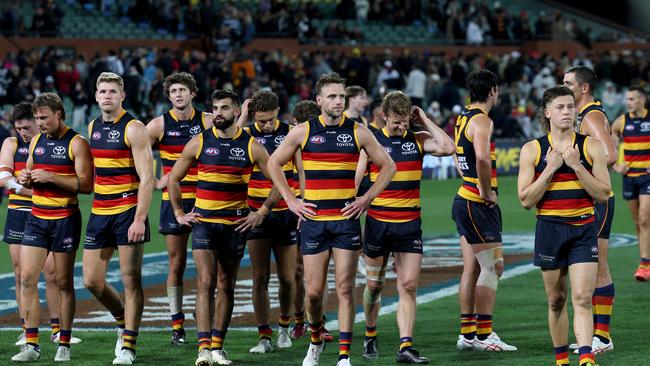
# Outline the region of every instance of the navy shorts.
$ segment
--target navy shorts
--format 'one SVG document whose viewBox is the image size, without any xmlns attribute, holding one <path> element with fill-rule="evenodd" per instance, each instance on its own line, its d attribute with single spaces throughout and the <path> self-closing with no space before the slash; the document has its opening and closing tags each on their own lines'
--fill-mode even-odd
<svg viewBox="0 0 650 366">
<path fill-rule="evenodd" d="M 407 222 L 400 223 L 384 222 L 367 216 L 365 224 L 363 250 L 364 254 L 371 258 L 375 258 L 381 256 L 386 257 L 392 252 L 414 253 L 423 254 L 422 240 L 421 218 Z"/>
<path fill-rule="evenodd" d="M 31 212 L 14 209 L 7 209 L 7 217 L 5 223 L 3 238 L 3 241 L 9 244 L 21 244 L 24 234 L 25 227 L 29 217 L 31 216 Z"/>
<path fill-rule="evenodd" d="M 498 205 L 490 207 L 485 204 L 471 201 L 456 196 L 452 206 L 452 217 L 456 224 L 457 230 L 460 236 L 464 236 L 469 244 L 496 243 L 502 242 L 501 232 L 502 230 L 502 219 L 500 209 Z"/>
<path fill-rule="evenodd" d="M 81 213 L 78 211 L 72 215 L 64 218 L 51 220 L 39 218 L 30 214 L 25 225 L 25 230 L 23 239 L 21 244 L 25 246 L 32 246 L 46 249 L 50 252 L 63 253 L 72 253 L 78 249 L 80 241 L 82 223 L 81 220 Z"/>
<path fill-rule="evenodd" d="M 596 226 L 595 222 L 580 226 L 546 221 L 538 219 L 536 227 L 534 258 L 534 265 L 546 269 L 554 269 L 565 268 L 573 264 L 580 263 L 585 263 L 598 262 L 598 249 L 596 233 Z"/>
<path fill-rule="evenodd" d="M 176 219 L 173 210 L 171 203 L 167 200 L 163 200 L 161 203 L 159 226 L 159 233 L 165 235 L 170 234 L 177 235 L 191 232 L 191 227 L 179 224 Z M 183 199 L 182 202 L 183 209 L 185 213 L 191 212 L 194 207 L 195 199 Z"/>
<path fill-rule="evenodd" d="M 639 195 L 650 195 L 650 173 L 642 176 L 636 177 L 631 177 L 623 176 L 623 198 L 626 200 L 634 200 L 639 198 Z"/>
<path fill-rule="evenodd" d="M 347 220 L 347 219 L 331 221 L 317 221 L 309 219 L 302 223 L 300 235 L 301 253 L 304 255 L 311 255 L 316 254 L 336 248 L 356 251 L 361 249 L 361 230 L 359 220 Z"/>
<path fill-rule="evenodd" d="M 280 211 L 274 211 L 268 214 L 259 226 L 249 231 L 247 235 L 247 240 L 269 239 L 275 244 L 282 246 L 293 245 L 297 245 L 297 217 L 289 210 L 284 210 Z"/>
<path fill-rule="evenodd" d="M 594 208 L 595 208 L 596 225 L 597 229 L 597 238 L 609 239 L 613 220 L 615 205 L 615 198 L 613 197 L 609 197 L 608 201 L 604 203 L 596 203 Z"/>
<path fill-rule="evenodd" d="M 103 215 L 91 214 L 87 225 L 84 245 L 84 249 L 99 249 L 111 247 L 116 248 L 120 245 L 126 245 L 141 244 L 150 241 L 150 231 L 148 217 L 145 221 L 145 236 L 143 241 L 135 243 L 128 240 L 128 230 L 134 221 L 136 211 L 136 207 L 133 207 L 128 210 L 119 214 L 109 215 Z"/>
<path fill-rule="evenodd" d="M 243 258 L 246 242 L 246 233 L 240 233 L 234 230 L 239 225 L 228 225 L 220 223 L 202 222 L 192 225 L 192 250 L 216 250 L 218 254 L 229 258 L 237 260 Z"/>
</svg>

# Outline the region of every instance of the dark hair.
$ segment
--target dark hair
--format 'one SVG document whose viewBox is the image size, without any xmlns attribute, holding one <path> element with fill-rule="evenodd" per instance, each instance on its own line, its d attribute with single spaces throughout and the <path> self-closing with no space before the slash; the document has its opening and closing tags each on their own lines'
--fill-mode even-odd
<svg viewBox="0 0 650 366">
<path fill-rule="evenodd" d="M 586 66 L 581 65 L 575 66 L 568 69 L 565 74 L 571 73 L 575 74 L 575 78 L 579 85 L 588 84 L 589 86 L 589 95 L 593 96 L 596 86 L 597 81 L 597 77 L 594 71 L 590 68 Z"/>
<path fill-rule="evenodd" d="M 279 105 L 278 100 L 278 96 L 274 92 L 267 90 L 260 90 L 253 95 L 249 106 L 249 116 L 254 117 L 255 112 L 264 112 L 273 111 L 277 109 Z"/>
<path fill-rule="evenodd" d="M 11 122 L 14 123 L 20 120 L 29 120 L 33 121 L 34 119 L 33 107 L 32 103 L 28 102 L 21 102 L 14 107 L 11 116 Z"/>
<path fill-rule="evenodd" d="M 539 109 L 540 113 L 540 122 L 542 129 L 543 133 L 550 133 L 550 120 L 545 116 L 544 111 L 549 103 L 550 103 L 557 98 L 563 96 L 570 96 L 574 98 L 573 92 L 569 88 L 564 86 L 559 85 L 546 89 L 543 94 L 541 104 Z"/>
<path fill-rule="evenodd" d="M 61 119 L 65 120 L 66 117 L 63 102 L 57 94 L 48 92 L 38 95 L 33 102 L 32 109 L 33 113 L 36 113 L 38 109 L 45 108 L 49 108 L 53 112 L 59 111 L 61 114 Z"/>
<path fill-rule="evenodd" d="M 349 103 L 349 99 L 363 94 L 367 94 L 366 90 L 362 87 L 357 85 L 352 85 L 354 86 L 349 86 L 345 88 L 345 105 L 347 109 Z"/>
<path fill-rule="evenodd" d="M 293 110 L 292 114 L 298 123 L 302 123 L 320 115 L 321 110 L 317 103 L 309 100 L 305 100 L 297 103 Z"/>
<path fill-rule="evenodd" d="M 630 87 L 629 86 L 628 91 L 635 91 L 645 98 L 647 97 L 647 92 L 645 88 L 643 86 L 639 85 L 634 85 Z"/>
<path fill-rule="evenodd" d="M 170 87 L 174 84 L 181 84 L 187 87 L 191 93 L 198 93 L 198 88 L 195 79 L 192 75 L 186 72 L 181 72 L 177 73 L 174 73 L 166 77 L 166 78 L 163 84 L 165 96 L 169 97 L 169 91 Z"/>
<path fill-rule="evenodd" d="M 230 90 L 223 90 L 217 89 L 212 93 L 211 100 L 213 102 L 216 100 L 231 99 L 231 100 L 238 108 L 240 105 L 240 99 L 238 95 L 234 92 Z"/>
<path fill-rule="evenodd" d="M 402 116 L 406 116 L 410 115 L 412 105 L 410 99 L 407 95 L 400 91 L 395 91 L 387 94 L 383 99 L 382 106 L 382 111 L 387 117 L 389 113 Z"/>
<path fill-rule="evenodd" d="M 486 102 L 492 89 L 498 87 L 499 80 L 496 74 L 488 70 L 481 69 L 471 72 L 466 79 L 466 86 L 469 92 L 470 102 Z"/>
<path fill-rule="evenodd" d="M 323 87 L 330 84 L 340 84 L 345 85 L 346 81 L 345 79 L 341 77 L 338 73 L 334 72 L 330 73 L 321 75 L 317 82 L 315 87 L 316 89 L 316 94 L 319 95 Z"/>
<path fill-rule="evenodd" d="M 369 106 L 369 111 L 372 113 L 375 109 L 383 107 L 382 106 L 383 99 L 376 99 L 372 101 Z"/>
</svg>

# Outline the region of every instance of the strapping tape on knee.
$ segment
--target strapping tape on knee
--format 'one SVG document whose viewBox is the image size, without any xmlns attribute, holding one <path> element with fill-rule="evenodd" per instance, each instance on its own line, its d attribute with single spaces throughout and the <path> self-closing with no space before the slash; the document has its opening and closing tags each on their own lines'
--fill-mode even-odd
<svg viewBox="0 0 650 366">
<path fill-rule="evenodd" d="M 378 284 L 383 284 L 385 279 L 386 266 L 374 266 L 366 265 L 366 276 L 368 280 L 370 280 L 380 283 Z"/>
<path fill-rule="evenodd" d="M 482 251 L 475 254 L 476 258 L 479 263 L 481 270 L 476 285 L 490 288 L 495 290 L 497 289 L 499 277 L 495 269 L 496 264 L 503 261 L 503 255 L 502 248 L 498 247 L 499 248 L 493 248 Z"/>
</svg>

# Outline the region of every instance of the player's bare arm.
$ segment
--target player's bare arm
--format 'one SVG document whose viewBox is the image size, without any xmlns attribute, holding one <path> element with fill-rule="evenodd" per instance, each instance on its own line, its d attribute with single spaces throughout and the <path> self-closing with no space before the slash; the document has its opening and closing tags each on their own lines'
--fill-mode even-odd
<svg viewBox="0 0 650 366">
<path fill-rule="evenodd" d="M 287 203 L 290 210 L 296 214 L 299 218 L 304 219 L 305 215 L 310 217 L 316 215 L 312 208 L 316 207 L 314 204 L 306 203 L 301 199 L 297 199 L 287 181 L 282 168 L 297 152 L 307 135 L 307 123 L 302 123 L 289 131 L 285 139 L 269 158 L 267 165 L 268 174 L 272 180 L 275 187 Z"/>
<path fill-rule="evenodd" d="M 24 196 L 31 197 L 32 193 L 32 190 L 20 184 L 13 175 L 14 171 L 14 153 L 18 145 L 18 141 L 16 137 L 10 137 L 5 139 L 0 150 L 0 186 L 3 186 L 7 189 Z"/>
<path fill-rule="evenodd" d="M 357 167 L 355 174 L 355 190 L 358 191 L 362 180 L 367 170 L 368 160 L 367 154 L 362 150 L 360 153 L 359 161 Z"/>
<path fill-rule="evenodd" d="M 201 144 L 202 135 L 197 135 L 190 140 L 184 148 L 179 158 L 175 163 L 169 174 L 168 184 L 167 186 L 170 202 L 172 206 L 175 217 L 179 224 L 189 226 L 198 223 L 198 218 L 200 214 L 192 212 L 188 213 L 184 212 L 182 204 L 182 194 L 180 182 L 187 174 L 192 165 L 195 161 Z"/>
<path fill-rule="evenodd" d="M 612 138 L 612 135 L 608 132 L 607 127 L 609 123 L 605 115 L 601 113 L 588 113 L 584 118 L 582 122 L 582 129 L 585 134 L 598 140 L 604 144 L 607 162 L 608 167 L 613 165 L 617 159 L 617 155 L 616 146 Z"/>
<path fill-rule="evenodd" d="M 625 115 L 621 115 L 617 117 L 612 125 L 612 137 L 614 141 L 614 146 L 618 147 L 622 137 L 622 130 L 625 118 Z M 629 166 L 624 162 L 618 162 L 613 165 L 613 170 L 622 175 L 626 174 L 629 170 Z"/>
<path fill-rule="evenodd" d="M 598 202 L 605 202 L 609 199 L 609 195 L 611 191 L 611 186 L 609 172 L 607 166 L 607 156 L 601 142 L 591 138 L 587 138 L 587 150 L 592 159 L 592 172 L 587 171 L 580 161 L 580 154 L 576 146 L 570 147 L 563 153 L 563 157 L 566 164 L 573 169 L 586 191 Z"/>
<path fill-rule="evenodd" d="M 543 196 L 555 172 L 561 167 L 564 162 L 562 155 L 559 151 L 549 148 L 545 153 L 547 165 L 538 178 L 534 180 L 535 170 L 535 162 L 537 155 L 542 156 L 539 150 L 539 145 L 533 141 L 525 144 L 522 148 L 520 155 L 518 181 L 518 195 L 520 202 L 525 209 L 529 210 L 535 206 Z"/>
<path fill-rule="evenodd" d="M 415 134 L 416 138 L 423 148 L 424 153 L 427 153 L 436 156 L 448 156 L 454 154 L 455 150 L 455 145 L 453 140 L 445 132 L 426 116 L 426 113 L 421 108 L 416 106 L 411 117 L 411 123 L 414 125 L 423 127 L 425 131 L 418 132 Z"/>
<path fill-rule="evenodd" d="M 341 211 L 343 216 L 349 219 L 356 219 L 367 209 L 370 204 L 385 188 L 389 184 L 396 172 L 396 165 L 368 128 L 358 124 L 357 129 L 357 135 L 359 147 L 365 152 L 370 160 L 379 168 L 379 172 L 375 181 L 364 195 L 355 199 L 355 201 L 345 207 Z"/>
<path fill-rule="evenodd" d="M 150 141 L 145 127 L 143 123 L 139 121 L 134 121 L 127 126 L 126 135 L 130 144 L 133 156 L 136 171 L 140 180 L 135 217 L 134 222 L 129 229 L 128 237 L 130 241 L 139 242 L 144 238 L 145 232 L 145 222 L 150 206 L 154 184 L 153 169 L 153 158 Z"/>
<path fill-rule="evenodd" d="M 492 163 L 490 155 L 490 148 L 493 123 L 491 119 L 484 115 L 479 115 L 472 119 L 467 128 L 467 133 L 473 143 L 476 157 L 476 169 L 478 177 L 478 187 L 481 198 L 489 204 L 496 204 L 497 200 L 497 195 L 491 188 Z"/>
<path fill-rule="evenodd" d="M 241 108 L 241 112 L 236 122 L 236 125 L 241 128 L 243 128 L 247 124 L 249 117 L 249 108 L 251 100 L 250 98 L 245 100 L 242 104 Z"/>
</svg>

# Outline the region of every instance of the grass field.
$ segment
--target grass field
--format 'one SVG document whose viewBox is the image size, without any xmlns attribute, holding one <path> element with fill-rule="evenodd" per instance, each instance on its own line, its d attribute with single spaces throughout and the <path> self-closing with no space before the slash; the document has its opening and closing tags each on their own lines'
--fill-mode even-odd
<svg viewBox="0 0 650 366">
<path fill-rule="evenodd" d="M 519 347 L 519 352 L 504 354 L 474 353 L 460 353 L 456 351 L 455 342 L 458 332 L 458 308 L 456 296 L 449 296 L 433 302 L 419 305 L 414 337 L 415 344 L 421 353 L 432 359 L 432 364 L 492 365 L 531 365 L 552 364 L 554 359 L 546 318 L 546 303 L 541 277 L 537 269 L 529 273 L 501 281 L 495 313 L 495 329 L 504 340 Z M 617 295 L 612 326 L 616 352 L 597 357 L 600 365 L 641 365 L 646 363 L 643 349 L 647 348 L 645 333 L 645 306 L 650 300 L 650 285 L 633 281 L 632 274 L 638 260 L 638 251 L 635 246 L 610 250 L 610 265 L 616 284 Z M 451 203 L 459 181 L 428 181 L 423 184 L 423 218 L 425 235 L 456 232 L 450 216 Z M 243 331 L 230 331 L 224 344 L 235 364 L 299 365 L 307 348 L 307 338 L 296 341 L 293 348 L 258 357 L 248 354 L 248 350 L 256 341 L 256 333 Z M 143 332 L 138 340 L 138 364 L 192 365 L 196 357 L 195 332 L 189 331 L 190 344 L 179 348 L 170 348 L 167 331 L 155 332 Z M 353 364 L 394 365 L 394 353 L 398 344 L 398 336 L 394 313 L 380 317 L 378 324 L 381 357 L 373 363 L 362 359 L 363 325 L 357 324 L 351 352 Z M 110 365 L 115 337 L 115 333 L 76 331 L 85 342 L 73 348 L 73 364 L 86 365 Z M 516 180 L 510 177 L 500 179 L 500 204 L 503 215 L 505 232 L 532 232 L 534 228 L 534 213 L 523 211 L 516 197 Z M 619 199 L 612 231 L 618 233 L 635 233 L 625 202 Z M 17 331 L 6 331 L 0 342 L 0 365 L 7 364 L 16 350 L 13 344 Z M 164 251 L 162 237 L 156 233 L 159 194 L 151 211 L 152 243 L 147 244 L 147 252 Z M 330 344 L 321 357 L 321 364 L 332 365 L 336 363 L 337 344 Z M 51 364 L 55 351 L 55 346 L 43 340 L 42 357 L 38 364 Z M 0 274 L 11 271 L 7 249 L 0 251 Z M 620 177 L 614 177 L 613 183 L 616 192 L 620 192 Z M 84 214 L 86 218 L 89 199 L 83 199 Z M 570 360 L 577 364 L 577 355 Z M 0 324 L 7 327 L 13 324 Z"/>
</svg>

